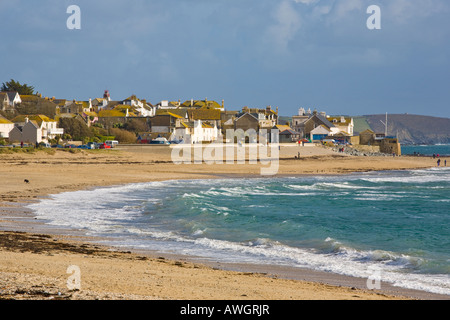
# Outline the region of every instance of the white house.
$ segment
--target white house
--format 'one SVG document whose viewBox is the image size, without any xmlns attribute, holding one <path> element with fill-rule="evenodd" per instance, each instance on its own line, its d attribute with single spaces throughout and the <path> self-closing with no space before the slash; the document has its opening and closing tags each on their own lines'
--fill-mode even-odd
<svg viewBox="0 0 450 320">
<path fill-rule="evenodd" d="M 123 106 L 124 105 L 128 105 L 134 107 L 134 111 L 140 115 L 140 116 L 147 117 L 152 117 L 156 115 L 156 110 L 157 108 L 147 103 L 146 100 L 142 100 L 138 99 L 135 95 L 133 95 L 122 101 Z"/>
<path fill-rule="evenodd" d="M 15 107 L 14 106 L 21 103 L 22 101 L 18 92 L 7 92 L 8 97 L 9 99 L 9 103 L 11 107 Z"/>
<path fill-rule="evenodd" d="M 311 140 L 316 141 L 322 140 L 324 138 L 330 135 L 331 134 L 331 130 L 329 129 L 324 125 L 320 125 L 310 131 Z"/>
<path fill-rule="evenodd" d="M 353 136 L 354 132 L 354 122 L 352 117 L 338 116 L 329 116 L 328 115 L 327 120 L 334 124 L 337 130 L 336 131 L 338 132 L 332 132 L 332 135 L 342 132 L 351 136 Z"/>
<path fill-rule="evenodd" d="M 192 143 L 194 144 L 204 142 L 210 142 L 218 140 L 220 133 L 216 125 L 212 126 L 202 122 L 201 120 L 195 121 L 184 121 L 181 119 L 177 119 L 175 128 L 172 130 L 171 140 L 177 140 L 182 141 L 185 143 Z"/>
<path fill-rule="evenodd" d="M 0 115 L 0 138 L 9 138 L 9 133 L 14 127 L 14 123 L 12 122 Z"/>
</svg>

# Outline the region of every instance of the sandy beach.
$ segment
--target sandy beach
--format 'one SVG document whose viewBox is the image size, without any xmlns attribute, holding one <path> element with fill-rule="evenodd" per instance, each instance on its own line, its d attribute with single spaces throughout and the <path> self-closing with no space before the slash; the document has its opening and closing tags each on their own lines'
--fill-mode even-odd
<svg viewBox="0 0 450 320">
<path fill-rule="evenodd" d="M 173 164 L 171 157 L 171 148 L 162 146 L 122 146 L 113 150 L 102 150 L 69 152 L 60 150 L 50 153 L 42 151 L 34 153 L 0 153 L 0 299 L 61 299 L 84 300 L 102 299 L 201 300 L 345 300 L 446 299 L 450 297 L 390 287 L 384 284 L 381 290 L 369 290 L 365 288 L 365 280 L 300 270 L 241 265 L 212 265 L 184 257 L 163 256 L 155 252 L 140 252 L 122 251 L 96 244 L 95 240 L 80 234 L 49 228 L 35 221 L 31 213 L 22 206 L 50 194 L 121 184 L 162 180 L 260 176 L 262 164 Z M 436 163 L 434 159 L 425 157 L 359 157 L 345 155 L 320 147 L 283 146 L 280 150 L 280 161 L 277 175 L 342 174 L 361 171 L 414 169 L 434 167 Z M 81 272 L 81 290 L 69 290 L 67 284 L 68 277 L 67 268 L 72 265 L 80 266 Z M 296 159 L 299 152 L 301 157 Z"/>
</svg>

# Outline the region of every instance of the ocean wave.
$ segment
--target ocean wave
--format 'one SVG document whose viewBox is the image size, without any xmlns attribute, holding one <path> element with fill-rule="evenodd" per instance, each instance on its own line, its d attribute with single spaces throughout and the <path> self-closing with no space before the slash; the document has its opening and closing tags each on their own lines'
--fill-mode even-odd
<svg viewBox="0 0 450 320">
<path fill-rule="evenodd" d="M 381 270 L 384 281 L 400 286 L 450 295 L 450 282 L 448 274 L 444 274 L 446 266 L 433 261 L 419 254 L 404 254 L 386 250 L 364 250 L 347 242 L 330 237 L 315 239 L 296 239 L 272 236 L 268 230 L 287 230 L 278 226 L 290 225 L 291 217 L 282 211 L 292 207 L 288 202 L 277 215 L 263 217 L 265 225 L 260 225 L 264 233 L 242 230 L 240 216 L 232 213 L 248 212 L 252 217 L 256 210 L 244 209 L 273 207 L 273 198 L 279 205 L 282 196 L 306 196 L 301 208 L 295 215 L 297 226 L 307 221 L 314 213 L 309 213 L 308 208 L 318 195 L 345 195 L 343 201 L 364 200 L 395 200 L 411 197 L 410 189 L 392 189 L 384 190 L 386 181 L 420 181 L 436 177 L 448 180 L 448 175 L 443 175 L 437 170 L 425 170 L 425 172 L 405 172 L 386 175 L 381 173 L 361 174 L 344 177 L 326 177 L 302 179 L 276 180 L 203 181 L 143 183 L 58 194 L 29 206 L 41 219 L 47 219 L 49 224 L 83 229 L 94 234 L 107 234 L 112 238 L 116 236 L 121 245 L 127 245 L 150 249 L 169 250 L 173 252 L 232 262 L 264 263 L 306 268 L 360 277 L 370 277 L 373 267 Z M 230 234 L 241 232 L 246 235 L 239 238 L 250 240 L 232 241 Z M 261 216 L 271 210 L 260 209 Z M 449 202 L 443 198 L 431 201 Z M 314 201 L 314 209 L 321 206 Z M 415 188 L 415 183 L 410 183 L 411 190 Z M 232 223 L 219 227 L 222 222 Z M 312 229 L 309 235 L 317 236 Z M 434 183 L 431 187 L 441 187 Z"/>
<path fill-rule="evenodd" d="M 254 256 L 253 263 L 264 263 L 300 267 L 358 277 L 370 277 L 376 269 L 381 275 L 381 280 L 396 286 L 450 295 L 450 280 L 448 275 L 438 274 L 434 275 L 405 273 L 403 269 L 423 263 L 423 259 L 411 257 L 381 250 L 369 251 L 360 251 L 344 245 L 338 241 L 330 239 L 326 242 L 330 244 L 332 249 L 327 254 L 320 250 L 320 253 L 305 249 L 290 247 L 268 239 L 260 239 L 243 243 L 236 243 L 227 241 L 203 238 L 195 240 L 197 245 L 220 251 L 227 251 L 229 259 L 233 260 L 233 254 L 245 254 L 247 258 Z"/>
</svg>

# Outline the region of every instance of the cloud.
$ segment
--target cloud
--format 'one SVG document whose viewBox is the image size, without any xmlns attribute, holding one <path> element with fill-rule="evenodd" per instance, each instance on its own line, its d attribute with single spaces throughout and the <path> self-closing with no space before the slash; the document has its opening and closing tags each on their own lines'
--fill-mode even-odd
<svg viewBox="0 0 450 320">
<path fill-rule="evenodd" d="M 318 2 L 320 1 L 318 0 L 293 0 L 297 3 L 300 3 L 308 5 L 317 3 Z"/>
<path fill-rule="evenodd" d="M 275 24 L 269 26 L 267 30 L 266 35 L 273 43 L 276 47 L 275 50 L 282 52 L 286 52 L 289 42 L 294 38 L 296 34 L 299 30 L 301 26 L 301 19 L 298 13 L 289 1 L 283 1 L 279 6 L 276 11 L 274 15 L 275 20 Z M 306 0 L 300 0 L 303 1 L 308 1 Z"/>
<path fill-rule="evenodd" d="M 385 6 L 387 14 L 398 23 L 409 23 L 415 20 L 429 17 L 439 13 L 449 12 L 448 2 L 444 2 L 439 0 L 432 1 L 428 0 L 417 0 L 413 1 L 403 0 L 398 0 L 394 1 L 389 1 Z"/>
<path fill-rule="evenodd" d="M 379 48 L 361 48 L 361 49 L 338 53 L 328 59 L 331 65 L 339 66 L 345 65 L 358 66 L 375 66 L 382 65 L 385 61 L 385 56 Z"/>
</svg>

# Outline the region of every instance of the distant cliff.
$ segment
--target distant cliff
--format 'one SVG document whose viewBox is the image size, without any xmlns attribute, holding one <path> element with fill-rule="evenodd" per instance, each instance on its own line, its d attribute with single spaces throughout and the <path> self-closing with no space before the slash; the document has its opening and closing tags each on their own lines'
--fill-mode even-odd
<svg viewBox="0 0 450 320">
<path fill-rule="evenodd" d="M 398 136 L 400 144 L 450 144 L 450 118 L 443 118 L 427 116 L 406 114 L 388 114 L 388 136 Z M 385 132 L 385 126 L 381 121 L 385 122 L 386 116 L 385 114 L 380 114 L 378 115 L 367 115 L 359 117 L 355 117 L 355 124 L 361 129 L 370 127 L 373 131 L 383 133 Z"/>
</svg>

